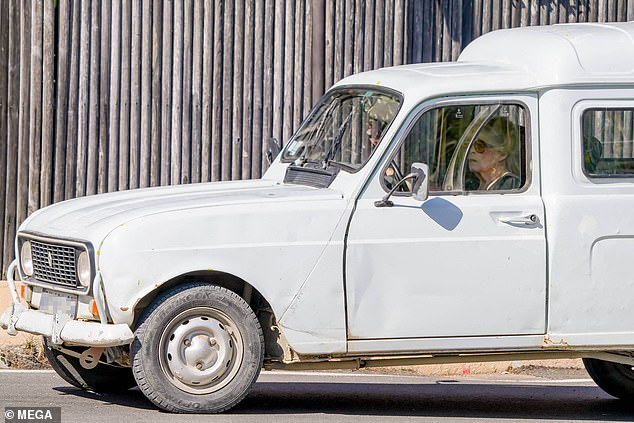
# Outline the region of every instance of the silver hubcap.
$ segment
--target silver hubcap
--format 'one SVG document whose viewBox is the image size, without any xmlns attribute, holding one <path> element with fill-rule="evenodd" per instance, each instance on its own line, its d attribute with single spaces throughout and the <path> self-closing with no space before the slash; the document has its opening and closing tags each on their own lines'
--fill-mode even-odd
<svg viewBox="0 0 634 423">
<path fill-rule="evenodd" d="M 161 352 L 160 361 L 162 370 L 168 377 L 170 381 L 180 389 L 195 394 L 204 394 L 217 391 L 231 381 L 237 372 L 242 361 L 243 351 L 243 340 L 233 322 L 225 313 L 213 308 L 202 307 L 188 310 L 175 317 L 167 326 L 161 337 L 159 347 Z"/>
</svg>

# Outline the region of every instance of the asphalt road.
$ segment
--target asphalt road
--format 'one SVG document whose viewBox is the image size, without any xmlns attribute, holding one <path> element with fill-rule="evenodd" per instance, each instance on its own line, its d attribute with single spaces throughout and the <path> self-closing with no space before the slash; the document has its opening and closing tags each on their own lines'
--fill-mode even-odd
<svg viewBox="0 0 634 423">
<path fill-rule="evenodd" d="M 599 389 L 587 378 L 551 380 L 522 375 L 475 376 L 454 378 L 438 378 L 368 374 L 264 372 L 246 399 L 229 412 L 217 416 L 185 415 L 173 415 L 158 411 L 136 388 L 122 395 L 102 395 L 82 391 L 68 385 L 51 371 L 0 371 L 0 411 L 4 412 L 4 407 L 25 406 L 62 406 L 62 422 L 196 422 L 200 421 L 233 422 L 383 422 L 421 421 L 426 422 L 509 422 L 546 420 L 550 422 L 582 422 L 634 421 L 634 405 L 613 399 Z"/>
</svg>

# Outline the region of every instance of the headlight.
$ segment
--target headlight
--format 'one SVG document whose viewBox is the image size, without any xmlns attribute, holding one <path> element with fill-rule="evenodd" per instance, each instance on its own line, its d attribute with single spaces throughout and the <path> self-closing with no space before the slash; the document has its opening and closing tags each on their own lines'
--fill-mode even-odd
<svg viewBox="0 0 634 423">
<path fill-rule="evenodd" d="M 86 251 L 82 251 L 79 256 L 77 263 L 77 273 L 79 281 L 84 287 L 89 287 L 91 280 L 91 271 L 89 255 Z"/>
<path fill-rule="evenodd" d="M 21 260 L 22 269 L 27 276 L 32 276 L 34 272 L 32 256 L 31 245 L 30 241 L 25 241 L 22 245 L 20 254 Z"/>
</svg>

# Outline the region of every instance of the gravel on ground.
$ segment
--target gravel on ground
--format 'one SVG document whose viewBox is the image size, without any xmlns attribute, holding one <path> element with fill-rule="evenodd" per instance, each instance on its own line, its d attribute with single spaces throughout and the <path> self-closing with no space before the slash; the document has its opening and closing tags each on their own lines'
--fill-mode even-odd
<svg viewBox="0 0 634 423">
<path fill-rule="evenodd" d="M 43 349 L 42 342 L 40 337 L 31 336 L 26 338 L 23 344 L 19 345 L 12 345 L 0 346 L 0 369 L 50 369 L 50 365 L 44 354 Z"/>
</svg>

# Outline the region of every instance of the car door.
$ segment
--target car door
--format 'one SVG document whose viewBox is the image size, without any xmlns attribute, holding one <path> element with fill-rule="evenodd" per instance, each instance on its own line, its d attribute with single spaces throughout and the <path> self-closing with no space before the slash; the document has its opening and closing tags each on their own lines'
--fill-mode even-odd
<svg viewBox="0 0 634 423">
<path fill-rule="evenodd" d="M 540 196 L 537 133 L 532 124 L 537 118 L 537 102 L 534 96 L 519 96 L 464 98 L 422 105 L 414 112 L 397 136 L 396 141 L 358 199 L 350 224 L 346 242 L 346 295 L 349 347 L 351 351 L 395 350 L 394 346 L 380 340 L 432 338 L 444 339 L 534 335 L 546 333 L 546 248 L 544 226 L 544 207 Z M 475 146 L 494 122 L 505 122 L 507 135 L 511 134 L 515 144 L 503 161 L 516 179 L 515 185 L 487 185 L 476 170 Z M 405 174 L 414 161 L 429 164 L 429 198 L 419 202 L 410 195 L 408 182 L 394 189 L 396 182 Z M 392 188 L 392 207 L 377 207 L 378 202 Z M 539 344 L 539 337 L 519 339 L 518 344 Z M 412 349 L 415 343 L 405 343 L 403 349 Z"/>
</svg>

